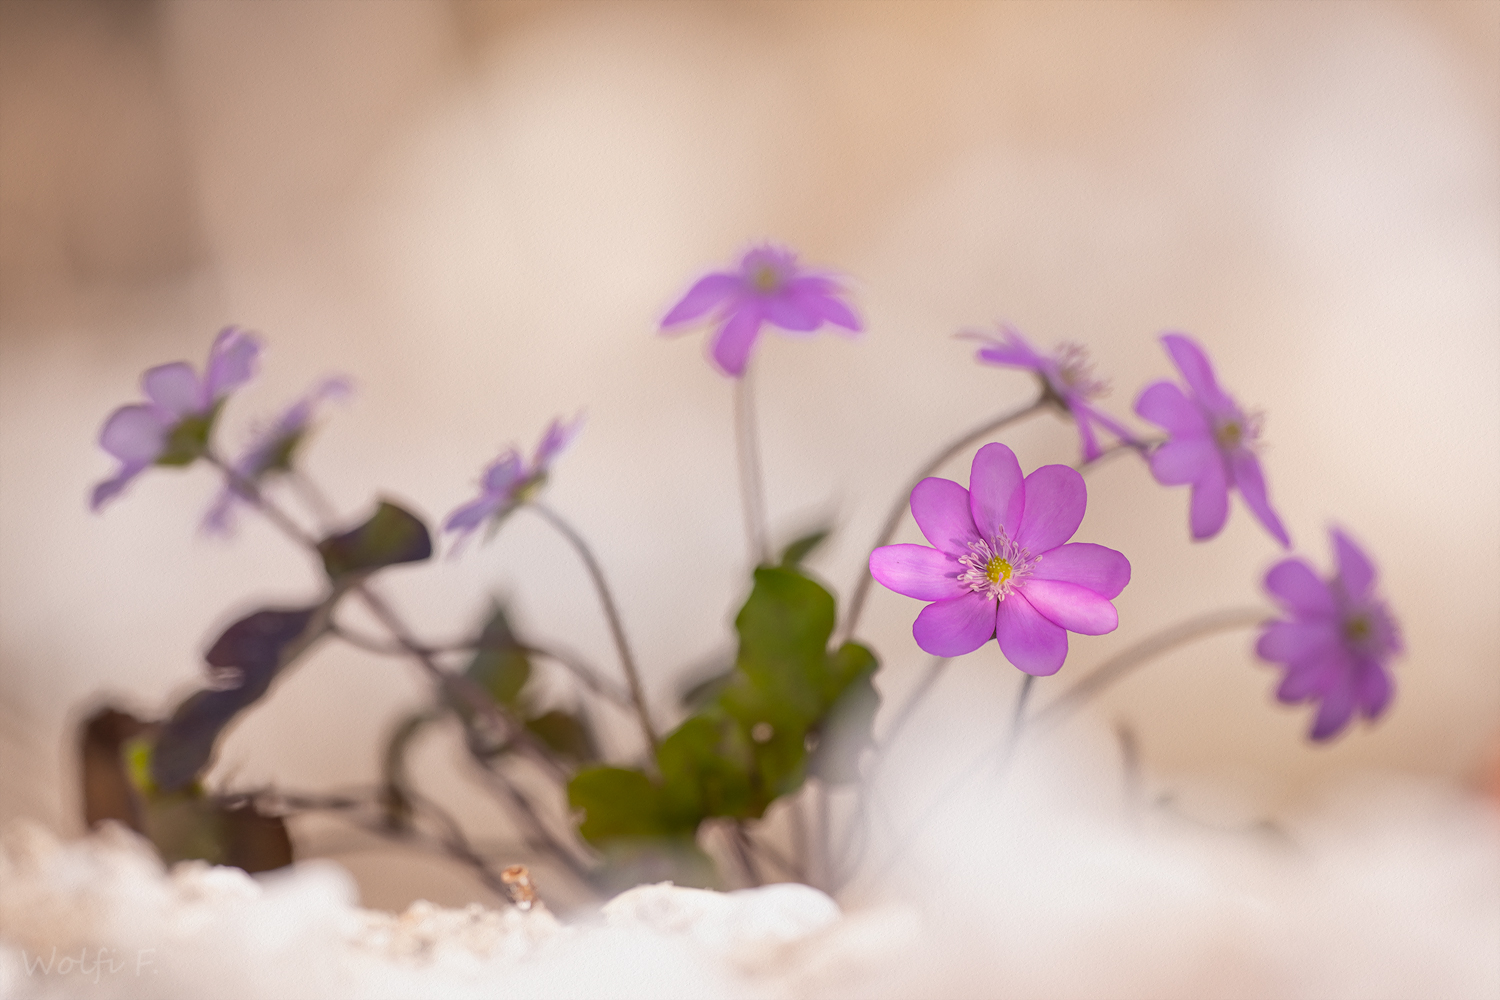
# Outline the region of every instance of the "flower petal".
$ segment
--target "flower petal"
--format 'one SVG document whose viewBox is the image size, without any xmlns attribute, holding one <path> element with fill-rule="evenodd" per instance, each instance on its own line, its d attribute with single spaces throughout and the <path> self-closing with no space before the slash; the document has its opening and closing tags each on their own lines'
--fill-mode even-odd
<svg viewBox="0 0 1500 1000">
<path fill-rule="evenodd" d="M 148 398 L 163 410 L 179 418 L 198 411 L 201 405 L 199 380 L 191 365 L 185 362 L 175 362 L 148 369 L 142 377 L 142 388 Z"/>
<path fill-rule="evenodd" d="M 1035 470 L 1024 480 L 1024 508 L 1019 529 L 1013 536 L 1018 544 L 1034 553 L 1044 553 L 1067 542 L 1077 530 L 1085 514 L 1087 503 L 1087 489 L 1081 474 L 1070 467 L 1062 465 L 1046 465 Z"/>
<path fill-rule="evenodd" d="M 1190 503 L 1190 524 L 1192 536 L 1196 541 L 1212 537 L 1222 530 L 1228 516 L 1228 485 L 1223 463 L 1217 460 L 1208 466 L 1204 475 L 1193 484 Z"/>
<path fill-rule="evenodd" d="M 1366 660 L 1358 664 L 1359 671 L 1355 682 L 1357 703 L 1361 712 L 1367 719 L 1374 720 L 1382 714 L 1388 705 L 1394 692 L 1394 686 L 1390 676 L 1381 664 L 1374 660 Z"/>
<path fill-rule="evenodd" d="M 665 316 L 661 322 L 663 328 L 679 325 L 698 318 L 732 295 L 741 286 L 738 275 L 722 273 L 713 273 L 699 279 Z"/>
<path fill-rule="evenodd" d="M 962 596 L 930 604 L 919 613 L 912 627 L 913 635 L 919 647 L 929 654 L 950 657 L 963 655 L 982 647 L 996 632 L 996 604 L 988 597 L 974 591 Z"/>
<path fill-rule="evenodd" d="M 99 443 L 106 452 L 128 464 L 137 464 L 143 467 L 154 462 L 164 449 L 168 428 L 157 411 L 146 405 L 134 404 L 118 408 L 107 419 L 100 433 Z"/>
<path fill-rule="evenodd" d="M 831 294 L 821 294 L 812 301 L 813 306 L 824 321 L 845 329 L 853 333 L 857 333 L 863 330 L 863 323 L 855 312 L 842 300 Z"/>
<path fill-rule="evenodd" d="M 1276 692 L 1276 699 L 1285 704 L 1296 704 L 1321 694 L 1338 682 L 1339 657 L 1333 652 L 1319 657 L 1290 665 Z"/>
<path fill-rule="evenodd" d="M 1375 568 L 1362 549 L 1340 529 L 1332 529 L 1330 533 L 1332 539 L 1338 576 L 1345 593 L 1352 599 L 1356 600 L 1367 595 L 1374 582 L 1376 574 Z"/>
<path fill-rule="evenodd" d="M 1180 334 L 1166 334 L 1161 339 L 1164 347 L 1190 388 L 1203 404 L 1215 411 L 1233 407 L 1233 403 L 1219 386 L 1207 355 L 1195 340 Z"/>
<path fill-rule="evenodd" d="M 908 597 L 929 601 L 940 601 L 962 596 L 968 589 L 956 581 L 963 568 L 957 559 L 936 549 L 916 544 L 898 544 L 880 547 L 873 551 L 869 560 L 869 568 L 874 579 L 890 590 Z"/>
<path fill-rule="evenodd" d="M 783 292 L 777 294 L 762 296 L 757 300 L 761 313 L 765 320 L 785 330 L 796 332 L 809 332 L 814 330 L 822 323 L 820 312 L 808 301 L 798 296 Z"/>
<path fill-rule="evenodd" d="M 512 490 L 521 478 L 522 466 L 520 455 L 512 448 L 504 453 L 487 467 L 482 477 L 481 484 L 485 495 L 494 498 L 503 497 L 508 498 Z"/>
<path fill-rule="evenodd" d="M 737 378 L 743 375 L 750 351 L 760 330 L 762 317 L 758 306 L 747 302 L 734 311 L 714 336 L 711 351 L 714 361 L 723 372 Z"/>
<path fill-rule="evenodd" d="M 1013 540 L 1020 529 L 1026 497 L 1020 465 L 1013 451 L 1002 443 L 990 443 L 979 449 L 972 462 L 968 502 L 973 522 L 981 537 L 993 540 L 1002 530 Z"/>
<path fill-rule="evenodd" d="M 1072 582 L 1032 578 L 1023 581 L 1020 589 L 1035 610 L 1054 623 L 1070 631 L 1086 635 L 1103 635 L 1118 628 L 1118 613 L 1108 598 Z"/>
<path fill-rule="evenodd" d="M 131 480 L 149 467 L 150 463 L 134 462 L 127 462 L 120 468 L 115 476 L 96 484 L 91 494 L 90 509 L 96 513 L 105 504 L 121 493 Z"/>
<path fill-rule="evenodd" d="M 199 406 L 205 409 L 221 398 L 253 378 L 261 345 L 256 337 L 244 330 L 236 327 L 229 327 L 220 332 L 211 350 L 204 380 L 204 398 L 200 399 Z"/>
<path fill-rule="evenodd" d="M 946 553 L 960 555 L 967 553 L 969 545 L 980 540 L 971 513 L 969 493 L 956 482 L 936 477 L 930 477 L 921 481 L 911 492 L 910 509 L 922 533 L 933 546 Z"/>
<path fill-rule="evenodd" d="M 459 531 L 463 532 L 472 531 L 480 525 L 500 507 L 502 501 L 493 496 L 485 495 L 459 507 L 451 513 L 444 523 L 443 530 L 447 532 Z"/>
<path fill-rule="evenodd" d="M 1036 610 L 1019 591 L 1014 591 L 1000 602 L 996 618 L 996 635 L 1002 652 L 1011 663 L 1023 672 L 1036 676 L 1049 676 L 1056 673 L 1064 663 L 1068 649 L 1067 630 L 1048 619 Z"/>
<path fill-rule="evenodd" d="M 1292 665 L 1307 664 L 1326 657 L 1338 647 L 1339 633 L 1333 623 L 1324 621 L 1289 621 L 1279 620 L 1268 624 L 1257 641 L 1256 654 L 1267 661 Z"/>
<path fill-rule="evenodd" d="M 1153 477 L 1162 485 L 1179 485 L 1196 482 L 1205 477 L 1213 466 L 1223 467 L 1221 453 L 1212 440 L 1206 437 L 1189 436 L 1174 439 L 1153 449 L 1148 460 Z"/>
<path fill-rule="evenodd" d="M 1087 413 L 1080 404 L 1070 404 L 1080 439 L 1082 458 L 1085 463 L 1093 461 L 1099 457 L 1102 452 Z"/>
<path fill-rule="evenodd" d="M 1354 712 L 1356 705 L 1356 694 L 1352 678 L 1346 674 L 1342 676 L 1324 692 L 1323 700 L 1315 719 L 1310 735 L 1314 741 L 1325 741 L 1337 735 L 1346 727 Z"/>
<path fill-rule="evenodd" d="M 1166 429 L 1173 437 L 1184 436 L 1206 436 L 1210 433 L 1207 420 L 1201 409 L 1184 394 L 1179 386 L 1169 381 L 1159 381 L 1148 386 L 1139 396 L 1134 408 L 1139 416 Z"/>
<path fill-rule="evenodd" d="M 213 503 L 206 512 L 201 523 L 201 529 L 206 535 L 228 536 L 233 532 L 234 508 L 239 498 L 235 492 L 226 486 L 220 490 Z"/>
<path fill-rule="evenodd" d="M 1040 372 L 1045 368 L 1045 360 L 1019 331 L 1007 325 L 1002 325 L 1003 338 L 996 338 L 979 331 L 965 331 L 959 334 L 961 338 L 979 340 L 986 344 L 976 354 L 976 359 L 991 364 Z"/>
<path fill-rule="evenodd" d="M 1266 487 L 1259 461 L 1255 454 L 1247 450 L 1237 450 L 1230 458 L 1234 481 L 1251 512 L 1283 547 L 1290 548 L 1290 539 L 1279 517 L 1269 504 Z"/>
<path fill-rule="evenodd" d="M 581 430 L 584 422 L 584 413 L 579 413 L 571 422 L 565 423 L 559 418 L 555 418 L 549 425 L 536 449 L 533 460 L 533 470 L 538 471 L 545 471 L 556 457 L 568 446 Z"/>
<path fill-rule="evenodd" d="M 1307 618 L 1331 618 L 1336 610 L 1334 598 L 1328 587 L 1305 561 L 1293 558 L 1281 561 L 1267 572 L 1264 582 L 1265 589 L 1298 615 Z"/>
<path fill-rule="evenodd" d="M 1110 599 L 1119 595 L 1130 580 L 1132 569 L 1127 558 L 1120 552 L 1094 543 L 1069 543 L 1045 552 L 1032 567 L 1031 580 L 1054 580 L 1077 584 Z"/>
</svg>

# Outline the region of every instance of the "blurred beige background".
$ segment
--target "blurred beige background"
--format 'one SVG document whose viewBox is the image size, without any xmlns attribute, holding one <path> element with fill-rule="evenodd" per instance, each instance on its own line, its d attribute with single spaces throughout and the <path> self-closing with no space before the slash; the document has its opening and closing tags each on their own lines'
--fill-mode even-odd
<svg viewBox="0 0 1500 1000">
<path fill-rule="evenodd" d="M 1341 522 L 1377 557 L 1408 646 L 1390 715 L 1324 749 L 1305 743 L 1309 712 L 1278 707 L 1243 634 L 1202 643 L 1160 662 L 1100 702 L 1090 726 L 1129 722 L 1157 786 L 1232 798 L 1259 812 L 1290 808 L 1361 771 L 1411 771 L 1477 781 L 1500 736 L 1500 4 L 1488 3 L 1021 3 L 0 2 L 0 820 L 29 814 L 68 832 L 79 828 L 72 725 L 80 706 L 105 693 L 157 713 L 200 680 L 199 656 L 219 625 L 257 601 L 311 594 L 314 568 L 251 520 L 231 543 L 201 537 L 196 524 L 215 487 L 205 471 L 150 473 L 100 517 L 86 511 L 86 491 L 113 468 L 93 439 L 150 364 L 203 357 L 214 330 L 233 321 L 269 339 L 262 377 L 227 410 L 227 442 L 327 372 L 346 371 L 359 386 L 354 403 L 333 410 L 307 453 L 308 466 L 352 518 L 382 491 L 437 519 L 468 497 L 481 466 L 510 441 L 529 447 L 551 416 L 588 409 L 587 430 L 558 466 L 549 497 L 591 537 L 616 586 L 660 715 L 670 714 L 675 678 L 728 642 L 728 621 L 745 590 L 728 383 L 705 365 L 700 338 L 660 340 L 654 322 L 697 272 L 732 260 L 748 241 L 773 237 L 855 277 L 866 337 L 763 340 L 757 363 L 769 505 L 779 538 L 830 516 L 840 529 L 813 567 L 847 594 L 894 492 L 940 441 L 1029 395 L 1026 376 L 975 365 L 954 331 L 1007 318 L 1044 345 L 1069 338 L 1089 345 L 1124 416 L 1141 384 L 1171 372 L 1154 338 L 1168 328 L 1198 336 L 1241 401 L 1265 410 L 1271 492 L 1302 553 L 1327 566 L 1325 526 Z M 1277 550 L 1236 501 L 1227 531 L 1210 545 L 1188 543 L 1185 491 L 1161 491 L 1137 461 L 1118 461 L 1094 473 L 1083 537 L 1125 550 L 1136 568 L 1114 636 L 1077 640 L 1060 684 L 1139 636 L 1198 611 L 1252 601 Z M 424 688 L 407 666 L 330 646 L 300 667 L 227 741 L 217 776 L 313 789 L 370 780 L 383 730 Z M 512 594 L 525 626 L 614 664 L 601 619 L 575 558 L 535 520 L 519 516 L 494 545 L 390 575 L 389 592 L 434 637 L 470 625 L 490 591 Z M 882 687 L 899 698 L 925 662 L 908 633 L 917 602 L 877 592 L 864 631 L 885 660 Z M 334 831 L 310 831 L 309 846 L 351 863 L 372 902 L 399 902 L 454 872 L 420 861 L 404 877 Z M 962 661 L 924 712 L 987 698 L 1001 727 L 1017 677 L 992 646 Z M 1075 457 L 1072 429 L 1048 418 L 1007 436 L 1027 467 Z M 485 832 L 493 828 L 440 739 L 423 749 L 439 793 Z M 609 746 L 633 750 L 623 723 Z"/>
</svg>

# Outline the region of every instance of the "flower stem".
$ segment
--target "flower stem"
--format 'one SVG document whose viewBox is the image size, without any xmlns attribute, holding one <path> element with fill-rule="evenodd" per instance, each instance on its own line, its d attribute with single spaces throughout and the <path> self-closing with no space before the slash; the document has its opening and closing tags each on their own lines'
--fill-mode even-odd
<svg viewBox="0 0 1500 1000">
<path fill-rule="evenodd" d="M 1050 405 L 1047 396 L 1043 395 L 1030 404 L 1004 414 L 970 430 L 950 442 L 930 459 L 911 479 L 890 510 L 871 550 L 889 544 L 897 531 L 908 508 L 912 490 L 922 481 L 941 469 L 949 460 L 976 441 L 1042 410 Z M 853 638 L 873 579 L 866 563 L 851 598 L 842 634 L 844 639 Z"/>
<path fill-rule="evenodd" d="M 772 562 L 765 515 L 763 482 L 750 369 L 749 365 L 735 384 L 735 419 L 737 452 L 745 527 L 751 558 L 758 566 Z"/>
<path fill-rule="evenodd" d="M 648 709 L 640 676 L 623 627 L 615 601 L 593 552 L 576 530 L 558 514 L 540 502 L 529 505 L 571 544 L 582 560 L 599 596 L 612 637 L 617 649 L 642 731 L 651 755 L 655 755 L 659 742 Z"/>
<path fill-rule="evenodd" d="M 1187 643 L 1216 633 L 1251 627 L 1263 623 L 1269 616 L 1264 608 L 1244 607 L 1216 611 L 1192 618 L 1149 636 L 1114 656 L 1037 712 L 1034 719 L 1037 724 L 1054 725 L 1071 715 L 1095 695 L 1136 668 Z"/>
<path fill-rule="evenodd" d="M 498 738 L 508 737 L 553 780 L 563 782 L 568 777 L 545 744 L 522 723 L 502 710 L 476 682 L 464 675 L 442 670 L 430 649 L 418 643 L 396 611 L 363 580 L 349 588 L 358 595 L 403 651 L 423 668 L 452 705 L 463 705 L 488 724 Z M 318 556 L 318 542 L 264 494 L 253 480 L 248 479 L 211 451 L 204 458 L 224 474 L 229 485 L 291 539 Z M 536 845 L 552 854 L 571 871 L 578 873 L 585 871 L 566 846 L 551 835 L 530 804 L 503 776 L 497 776 L 504 796 L 533 828 Z M 483 766 L 484 748 L 474 744 L 475 731 L 466 725 L 470 753 L 488 774 L 496 774 Z"/>
<path fill-rule="evenodd" d="M 1036 680 L 1036 675 L 1025 674 L 1014 708 L 1007 741 L 999 762 L 998 773 L 1003 777 L 1008 768 L 1021 734 L 1023 724 L 1025 720 L 1025 709 Z"/>
</svg>

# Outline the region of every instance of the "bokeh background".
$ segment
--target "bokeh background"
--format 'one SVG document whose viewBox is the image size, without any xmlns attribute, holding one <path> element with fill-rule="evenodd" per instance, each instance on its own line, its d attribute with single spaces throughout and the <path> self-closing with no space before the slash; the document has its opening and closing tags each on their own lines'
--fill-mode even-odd
<svg viewBox="0 0 1500 1000">
<path fill-rule="evenodd" d="M 330 412 L 306 453 L 308 468 L 352 519 L 384 493 L 437 520 L 468 497 L 481 467 L 510 442 L 529 447 L 552 416 L 587 410 L 587 429 L 556 469 L 549 498 L 588 534 L 613 580 L 661 717 L 670 717 L 677 680 L 726 647 L 747 568 L 735 482 L 730 384 L 706 365 L 700 338 L 659 339 L 654 324 L 694 275 L 769 237 L 853 276 L 865 337 L 763 340 L 757 373 L 769 506 L 779 540 L 827 520 L 838 530 L 812 567 L 847 595 L 897 488 L 943 440 L 1030 396 L 1025 375 L 975 365 L 955 331 L 1008 319 L 1038 341 L 1087 344 L 1125 416 L 1140 386 L 1171 371 L 1154 338 L 1181 329 L 1205 343 L 1239 400 L 1266 412 L 1267 475 L 1299 552 L 1326 567 L 1328 524 L 1341 523 L 1375 555 L 1408 644 L 1389 716 L 1324 748 L 1307 744 L 1308 711 L 1280 707 L 1244 633 L 1207 641 L 1165 658 L 1100 701 L 1086 726 L 1130 725 L 1151 781 L 1203 815 L 1295 810 L 1358 774 L 1414 773 L 1479 788 L 1495 770 L 1500 704 L 1500 5 L 1485 2 L 1255 3 L 267 2 L 7 1 L 0 10 L 0 818 L 33 816 L 66 833 L 81 830 L 73 725 L 103 696 L 155 715 L 201 681 L 200 655 L 219 627 L 258 602 L 311 595 L 316 567 L 251 518 L 229 543 L 200 535 L 197 524 L 216 487 L 205 470 L 152 472 L 100 516 L 86 510 L 88 488 L 113 468 L 94 440 L 106 413 L 136 396 L 139 371 L 170 359 L 202 360 L 215 330 L 230 322 L 261 330 L 270 344 L 259 380 L 232 402 L 221 428 L 231 444 L 321 375 L 347 372 L 358 396 Z M 1240 506 L 1211 545 L 1188 542 L 1185 492 L 1159 489 L 1137 460 L 1118 460 L 1095 472 L 1082 537 L 1125 550 L 1136 569 L 1114 636 L 1075 640 L 1065 678 L 1154 629 L 1211 608 L 1254 602 L 1277 549 Z M 328 645 L 303 664 L 229 738 L 214 775 L 225 784 L 328 788 L 371 781 L 384 731 L 425 689 L 407 665 Z M 613 665 L 604 625 L 572 552 L 525 514 L 488 547 L 389 575 L 388 592 L 432 637 L 468 629 L 492 592 L 510 596 L 523 626 Z M 459 870 L 309 825 L 301 846 L 348 863 L 371 904 L 472 895 Z M 930 725 L 951 705 L 989 704 L 1000 731 L 1018 677 L 992 646 L 961 661 L 923 710 Z M 926 662 L 908 633 L 916 601 L 875 593 L 863 631 L 883 657 L 882 689 L 898 700 Z M 423 774 L 482 836 L 503 823 L 465 781 L 451 740 L 423 744 Z M 1007 435 L 1026 467 L 1075 458 L 1072 428 L 1048 417 Z M 627 719 L 606 738 L 619 755 L 635 752 Z"/>
</svg>

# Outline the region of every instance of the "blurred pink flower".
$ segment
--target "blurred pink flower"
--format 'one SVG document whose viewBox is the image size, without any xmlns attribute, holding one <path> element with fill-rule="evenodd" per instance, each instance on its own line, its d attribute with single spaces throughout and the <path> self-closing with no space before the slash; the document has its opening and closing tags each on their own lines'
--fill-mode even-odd
<svg viewBox="0 0 1500 1000">
<path fill-rule="evenodd" d="M 494 529 L 510 513 L 529 499 L 544 485 L 551 464 L 581 430 L 584 417 L 580 414 L 567 424 L 556 418 L 549 425 L 537 447 L 529 467 L 515 448 L 508 449 L 486 468 L 482 476 L 480 496 L 452 511 L 444 524 L 444 531 L 457 533 L 453 552 L 457 553 L 476 529 L 488 522 Z"/>
<path fill-rule="evenodd" d="M 1285 666 L 1285 674 L 1276 694 L 1279 701 L 1290 704 L 1311 700 L 1321 701 L 1310 735 L 1313 740 L 1328 740 L 1342 731 L 1357 711 L 1372 721 L 1384 712 L 1394 691 L 1386 663 L 1404 648 L 1398 628 L 1384 601 L 1375 593 L 1376 570 L 1364 552 L 1343 531 L 1331 530 L 1337 573 L 1325 583 L 1305 561 L 1294 558 L 1281 561 L 1267 573 L 1264 584 L 1290 617 L 1267 624 L 1256 646 L 1259 657 Z"/>
<path fill-rule="evenodd" d="M 220 332 L 213 343 L 202 379 L 188 362 L 176 362 L 148 369 L 141 379 L 147 402 L 122 406 L 112 413 L 101 430 L 99 444 L 122 463 L 114 476 L 97 484 L 91 495 L 91 508 L 96 511 L 124 490 L 131 480 L 153 464 L 186 465 L 201 455 L 219 405 L 228 394 L 252 378 L 261 347 L 257 337 L 239 328 L 229 327 Z"/>
<path fill-rule="evenodd" d="M 810 334 L 826 322 L 855 333 L 862 330 L 861 320 L 839 296 L 844 290 L 835 276 L 802 271 L 792 250 L 768 244 L 751 249 L 742 258 L 738 272 L 716 272 L 699 279 L 665 316 L 660 326 L 668 335 L 683 331 L 676 329 L 717 309 L 714 321 L 718 324 L 710 352 L 715 364 L 729 376 L 741 377 L 762 324 L 767 322 L 792 334 Z"/>
<path fill-rule="evenodd" d="M 1068 652 L 1067 631 L 1094 636 L 1114 631 L 1119 619 L 1112 602 L 1130 580 L 1130 564 L 1122 553 L 1093 543 L 1068 543 L 1086 513 L 1087 491 L 1081 474 L 1065 465 L 1045 465 L 1023 479 L 1016 455 L 1002 443 L 982 447 L 972 461 L 970 489 L 942 478 L 925 478 L 911 493 L 911 511 L 931 547 L 913 544 L 886 545 L 871 553 L 870 570 L 875 579 L 898 594 L 932 602 L 917 615 L 912 635 L 923 650 L 936 656 L 959 656 L 976 650 L 993 637 L 1008 660 L 1026 674 L 1049 676 L 1061 668 Z"/>
<path fill-rule="evenodd" d="M 1222 530 L 1228 515 L 1228 491 L 1237 487 L 1252 513 L 1285 548 L 1291 544 L 1281 520 L 1270 505 L 1262 469 L 1254 449 L 1259 433 L 1259 419 L 1247 413 L 1219 386 L 1208 358 L 1198 343 L 1180 334 L 1166 334 L 1160 339 L 1188 385 L 1191 396 L 1173 382 L 1159 381 L 1145 388 L 1134 407 L 1140 416 L 1167 429 L 1171 439 L 1154 449 L 1148 458 L 1153 475 L 1163 486 L 1191 483 L 1190 524 L 1193 539 L 1211 538 Z"/>
<path fill-rule="evenodd" d="M 976 359 L 986 363 L 1031 371 L 1041 379 L 1046 393 L 1053 403 L 1073 416 L 1077 424 L 1084 461 L 1094 461 L 1102 452 L 1094 433 L 1094 424 L 1098 425 L 1125 442 L 1133 442 L 1134 436 L 1130 430 L 1092 405 L 1092 401 L 1108 393 L 1108 384 L 1091 376 L 1092 365 L 1085 350 L 1077 344 L 1061 344 L 1050 354 L 1041 354 L 1013 326 L 1001 325 L 1002 338 L 997 338 L 978 331 L 965 331 L 959 336 L 986 343 L 976 354 Z"/>
</svg>

